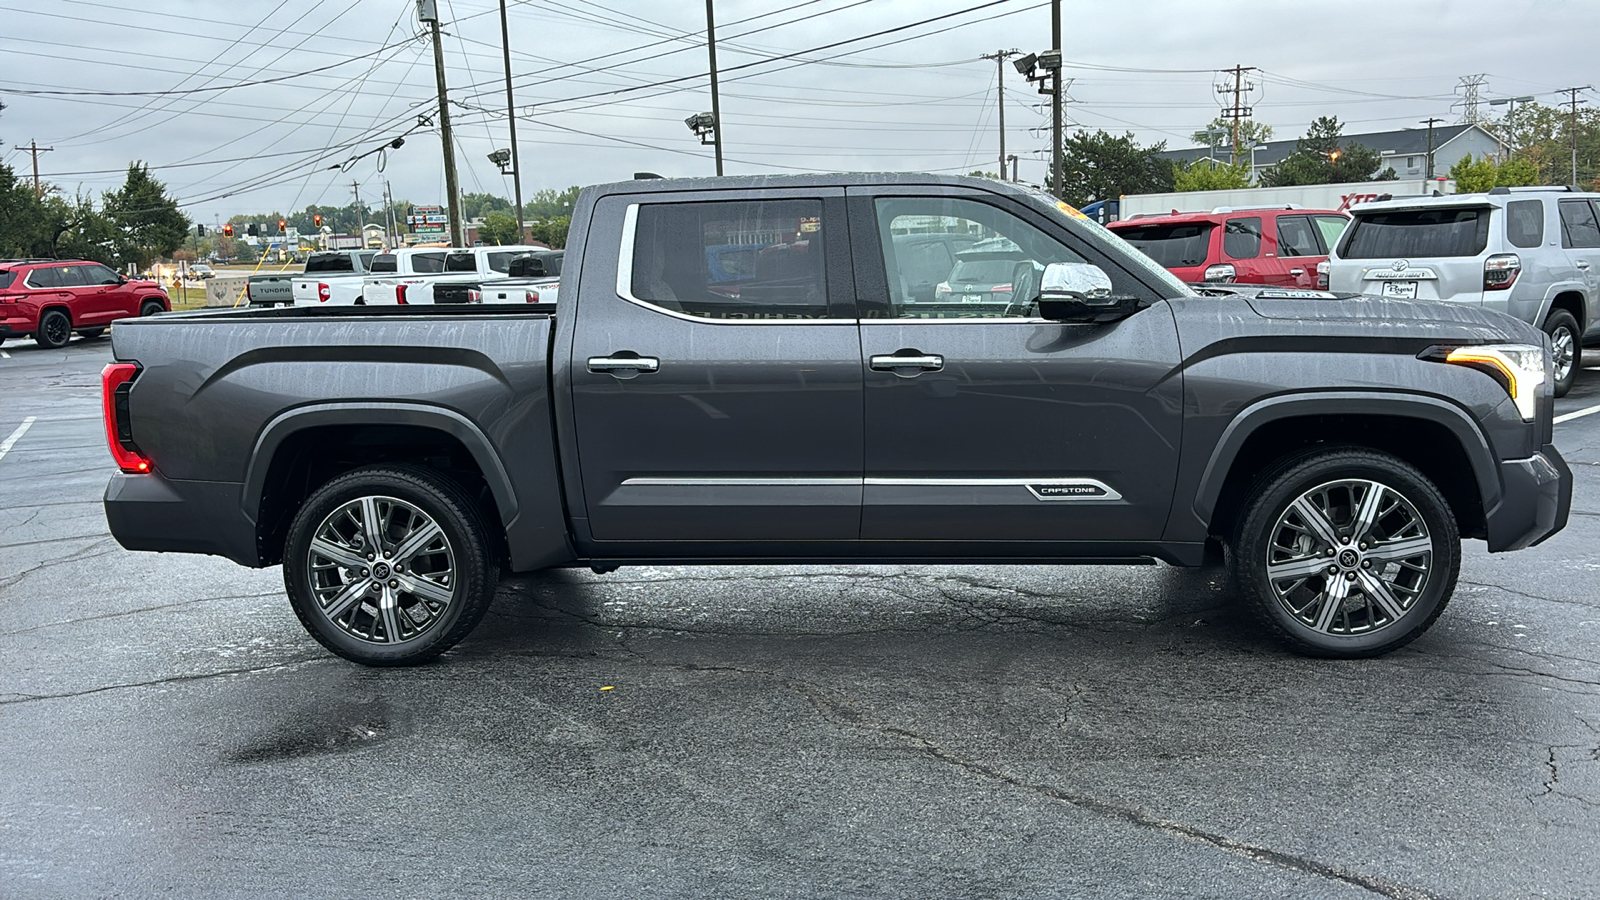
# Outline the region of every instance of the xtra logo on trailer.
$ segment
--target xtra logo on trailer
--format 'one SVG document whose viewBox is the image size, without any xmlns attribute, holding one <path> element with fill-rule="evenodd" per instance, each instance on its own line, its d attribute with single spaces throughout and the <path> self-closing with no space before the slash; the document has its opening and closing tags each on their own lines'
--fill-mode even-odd
<svg viewBox="0 0 1600 900">
<path fill-rule="evenodd" d="M 1337 208 L 1337 211 L 1348 211 L 1349 207 L 1356 204 L 1374 201 L 1378 200 L 1381 195 L 1377 193 L 1354 193 L 1343 195 L 1341 203 Z"/>
</svg>

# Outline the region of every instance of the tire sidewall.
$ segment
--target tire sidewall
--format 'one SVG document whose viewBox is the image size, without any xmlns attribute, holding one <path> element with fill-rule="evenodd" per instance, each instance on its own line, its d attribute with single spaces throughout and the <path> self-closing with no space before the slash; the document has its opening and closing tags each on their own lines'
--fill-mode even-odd
<svg viewBox="0 0 1600 900">
<path fill-rule="evenodd" d="M 335 479 L 313 493 L 294 516 L 284 547 L 283 574 L 291 605 L 310 634 L 331 651 L 353 661 L 373 666 L 406 665 L 422 662 L 446 650 L 464 636 L 463 618 L 478 605 L 485 591 L 493 592 L 489 577 L 492 570 L 485 549 L 485 542 L 469 507 L 461 508 L 460 498 L 450 496 L 451 491 L 428 483 L 434 479 L 416 472 L 388 467 L 377 470 L 358 470 Z M 321 610 L 310 586 L 306 559 L 312 537 L 325 518 L 344 503 L 365 496 L 387 496 L 409 503 L 435 519 L 455 555 L 456 582 L 448 609 L 423 635 L 394 645 L 372 643 L 352 636 L 333 623 Z M 475 618 L 467 622 L 466 631 L 476 624 Z"/>
<path fill-rule="evenodd" d="M 1582 367 L 1582 340 L 1576 319 L 1567 310 L 1555 310 L 1547 316 L 1543 330 L 1554 340 L 1554 334 L 1558 329 L 1565 328 L 1571 336 L 1573 344 L 1573 356 L 1572 367 L 1564 381 L 1558 378 L 1552 386 L 1554 395 L 1558 397 L 1564 396 L 1570 389 Z"/>
<path fill-rule="evenodd" d="M 1410 642 L 1427 629 L 1443 610 L 1455 586 L 1460 556 L 1460 537 L 1452 514 L 1442 495 L 1419 471 L 1397 459 L 1368 451 L 1350 450 L 1320 453 L 1300 460 L 1265 477 L 1256 501 L 1250 505 L 1234 539 L 1235 577 L 1260 616 L 1298 648 L 1313 655 L 1353 658 L 1380 655 Z M 1266 573 L 1267 551 L 1272 529 L 1294 500 L 1317 485 L 1344 479 L 1373 480 L 1403 495 L 1423 518 L 1433 542 L 1432 565 L 1424 591 L 1400 621 L 1369 634 L 1346 636 L 1322 634 L 1300 622 L 1280 603 Z"/>
<path fill-rule="evenodd" d="M 36 343 L 47 349 L 58 349 L 65 346 L 71 339 L 70 320 L 66 314 L 59 309 L 52 309 L 47 311 L 41 316 L 35 336 Z M 65 322 L 65 336 L 58 341 L 50 335 L 48 326 L 57 318 Z"/>
<path fill-rule="evenodd" d="M 161 303 L 153 301 L 146 301 L 140 308 L 139 317 L 146 317 L 165 312 L 165 310 Z"/>
</svg>

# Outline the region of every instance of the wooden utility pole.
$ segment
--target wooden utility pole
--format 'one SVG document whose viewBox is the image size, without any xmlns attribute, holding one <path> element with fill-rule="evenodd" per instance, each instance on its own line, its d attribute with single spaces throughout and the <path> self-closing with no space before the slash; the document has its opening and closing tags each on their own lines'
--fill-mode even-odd
<svg viewBox="0 0 1600 900">
<path fill-rule="evenodd" d="M 1435 124 L 1445 122 L 1443 118 L 1431 117 L 1421 122 L 1426 125 L 1428 130 L 1427 135 L 1426 177 L 1430 182 L 1434 177 L 1435 172 L 1434 161 L 1434 155 L 1433 132 Z"/>
<path fill-rule="evenodd" d="M 39 173 L 38 164 L 38 154 L 41 152 L 51 152 L 54 148 L 47 147 L 41 148 L 36 145 L 36 141 L 30 141 L 28 149 L 32 155 L 32 173 L 36 196 L 36 200 L 42 197 L 42 190 Z"/>
<path fill-rule="evenodd" d="M 1000 180 L 1006 180 L 1006 161 L 1007 157 L 1005 142 L 1006 136 L 1004 110 L 1004 62 L 1010 57 L 1020 55 L 1020 51 L 1013 49 L 1007 50 L 998 50 L 992 54 L 982 54 L 979 58 L 996 60 L 997 66 L 997 104 L 999 119 L 999 164 L 998 175 Z"/>
<path fill-rule="evenodd" d="M 1591 89 L 1591 85 L 1561 89 L 1555 93 L 1568 93 L 1570 108 L 1569 130 L 1571 138 L 1571 183 L 1575 188 L 1578 184 L 1577 169 L 1577 146 L 1578 142 L 1577 117 L 1577 106 L 1579 102 L 1578 92 Z"/>
<path fill-rule="evenodd" d="M 716 174 L 720 176 L 724 174 L 723 159 L 722 124 L 719 101 L 718 74 L 714 28 L 714 17 L 713 0 L 706 0 L 707 35 L 710 69 L 710 83 L 712 107 L 712 129 L 715 157 Z"/>
<path fill-rule="evenodd" d="M 515 122 L 516 116 L 514 103 L 507 17 L 507 0 L 499 0 L 503 47 L 511 157 L 518 233 L 516 243 L 520 244 L 524 243 L 523 230 L 523 204 L 520 183 L 520 166 Z"/>
<path fill-rule="evenodd" d="M 454 154 L 453 136 L 450 122 L 440 22 L 438 16 L 436 0 L 418 0 L 419 20 L 429 24 L 433 45 L 446 185 L 448 224 L 452 244 L 466 245 L 462 229 L 461 211 Z"/>
<path fill-rule="evenodd" d="M 1231 90 L 1233 97 L 1233 105 L 1223 111 L 1223 116 L 1232 120 L 1232 161 L 1236 166 L 1242 143 L 1241 128 L 1242 121 L 1249 118 L 1253 113 L 1253 109 L 1242 104 L 1244 91 L 1251 87 L 1244 82 L 1243 77 L 1246 72 L 1253 71 L 1257 68 L 1237 65 L 1231 69 L 1222 70 L 1224 74 L 1233 74 L 1233 82 Z M 1227 85 L 1218 86 L 1218 91 L 1225 94 L 1228 90 Z"/>
</svg>

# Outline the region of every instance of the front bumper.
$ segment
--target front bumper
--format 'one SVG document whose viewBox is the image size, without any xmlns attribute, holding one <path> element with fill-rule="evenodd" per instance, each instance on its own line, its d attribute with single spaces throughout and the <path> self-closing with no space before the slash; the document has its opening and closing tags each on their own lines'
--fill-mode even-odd
<svg viewBox="0 0 1600 900">
<path fill-rule="evenodd" d="M 248 567 L 261 566 L 256 544 L 256 527 L 240 508 L 241 485 L 236 483 L 169 480 L 158 474 L 118 474 L 111 476 L 103 501 L 110 530 L 120 545 L 129 550 L 198 553 L 223 556 Z"/>
<path fill-rule="evenodd" d="M 1502 498 L 1495 508 L 1486 512 L 1487 540 L 1489 552 L 1514 551 L 1538 544 L 1565 527 L 1570 513 L 1573 482 L 1572 473 L 1563 458 L 1553 445 L 1547 444 L 1530 458 L 1500 462 Z"/>
</svg>

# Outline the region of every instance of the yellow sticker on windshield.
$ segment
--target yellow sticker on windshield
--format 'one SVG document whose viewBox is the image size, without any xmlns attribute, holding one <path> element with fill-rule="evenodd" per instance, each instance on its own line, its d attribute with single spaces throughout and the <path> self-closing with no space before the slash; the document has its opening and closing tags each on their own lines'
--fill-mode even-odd
<svg viewBox="0 0 1600 900">
<path fill-rule="evenodd" d="M 1071 217 L 1084 220 L 1087 220 L 1088 217 L 1071 205 L 1063 201 L 1058 201 L 1057 206 L 1060 211 Z"/>
</svg>

